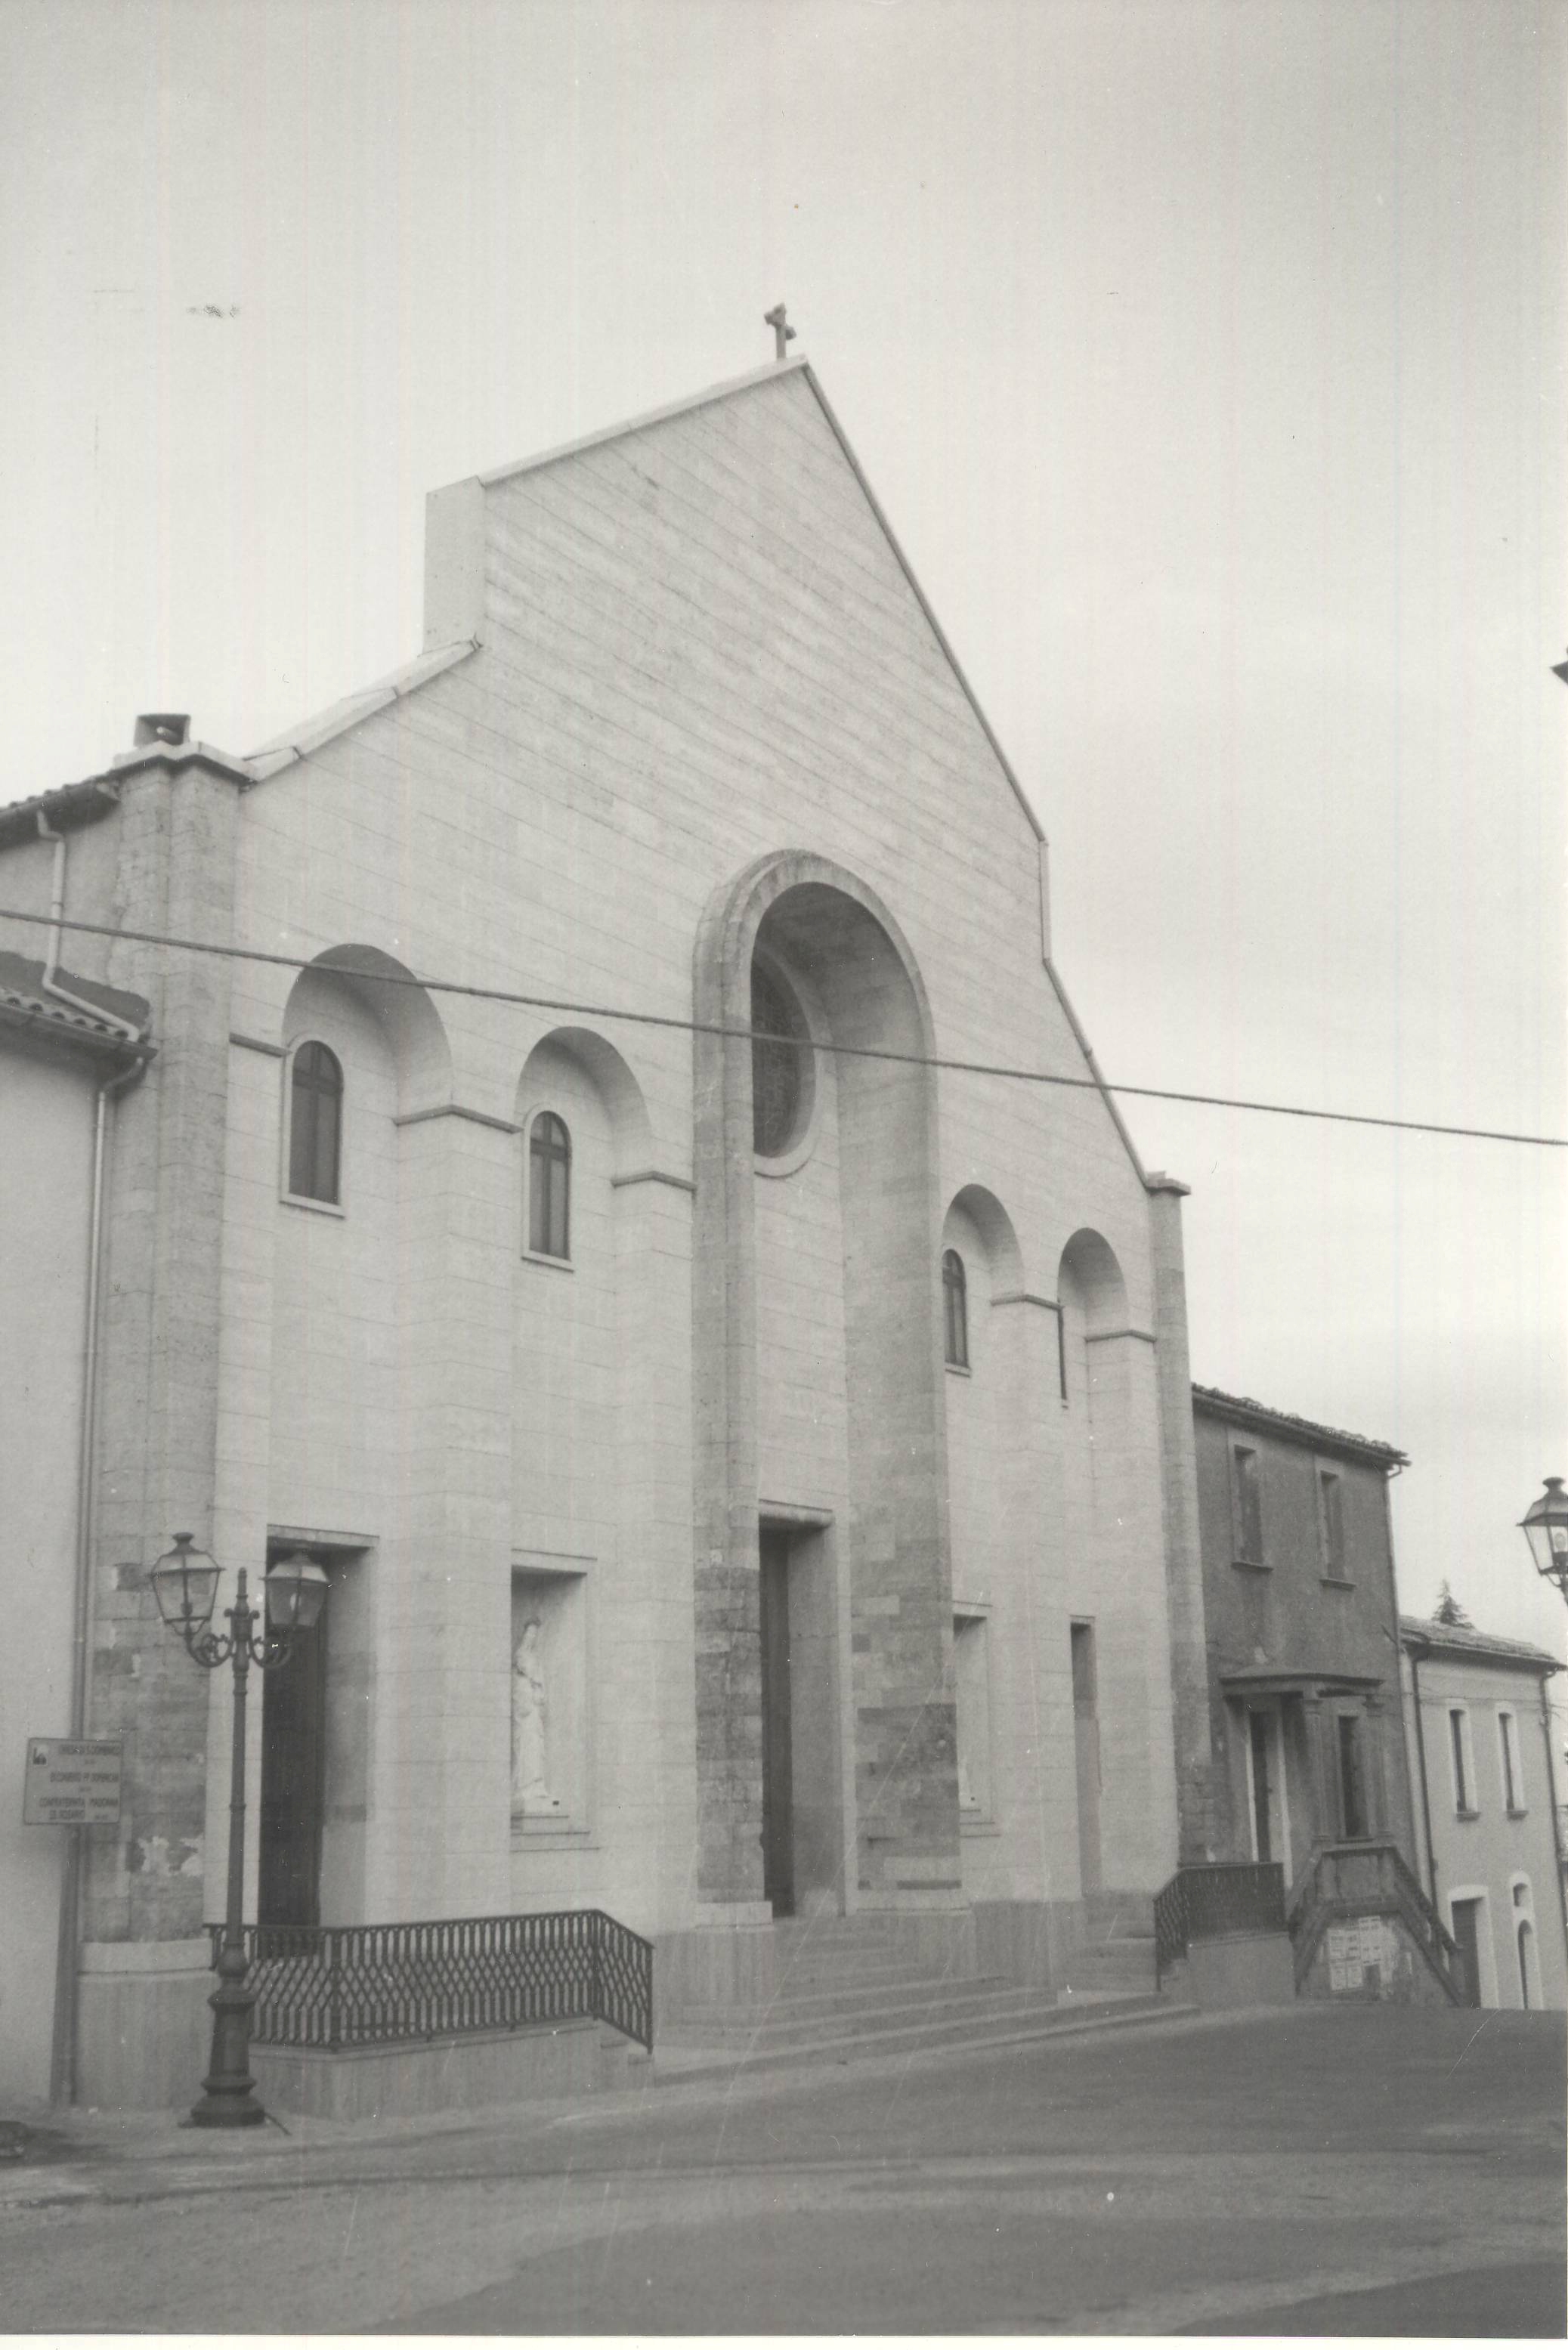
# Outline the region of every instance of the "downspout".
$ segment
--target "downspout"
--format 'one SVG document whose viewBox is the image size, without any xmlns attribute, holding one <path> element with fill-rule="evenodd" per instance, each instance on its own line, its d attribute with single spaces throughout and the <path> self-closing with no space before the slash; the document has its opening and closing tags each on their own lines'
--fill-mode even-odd
<svg viewBox="0 0 1568 2350">
<path fill-rule="evenodd" d="M 42 992 L 70 1008 L 116 1030 L 129 1043 L 140 1046 L 145 1042 L 138 1026 L 98 1004 L 73 995 L 57 980 L 66 892 L 67 836 L 50 827 L 40 806 L 36 818 L 39 837 L 54 845 L 48 936 L 42 983 Z"/>
<path fill-rule="evenodd" d="M 101 1285 L 104 1180 L 108 1107 L 144 1076 L 151 1053 L 138 1035 L 140 1055 L 133 1066 L 99 1084 L 96 1096 L 78 1482 L 73 1617 L 70 1734 L 74 1742 L 85 1738 L 88 1718 L 93 1519 L 98 1402 L 99 1295 Z M 80 1894 L 84 1830 L 78 1825 L 68 1828 L 60 1896 L 49 2095 L 52 2105 L 68 2105 L 76 2102 Z M 97 1007 L 81 1006 L 99 1018 Z"/>
<path fill-rule="evenodd" d="M 1565 1875 L 1565 1866 L 1562 1821 L 1558 1804 L 1552 1725 L 1547 1692 L 1547 1675 L 1542 1674 L 1539 1684 L 1547 1775 L 1547 1794 L 1553 1826 L 1553 1844 L 1561 1912 L 1564 1925 L 1565 1951 L 1568 1955 L 1568 1878 Z"/>
</svg>

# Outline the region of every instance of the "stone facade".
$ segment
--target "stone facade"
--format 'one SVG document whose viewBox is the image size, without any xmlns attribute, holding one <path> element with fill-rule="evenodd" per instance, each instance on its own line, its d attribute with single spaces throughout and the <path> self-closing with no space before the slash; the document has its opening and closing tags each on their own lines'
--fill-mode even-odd
<svg viewBox="0 0 1568 2350">
<path fill-rule="evenodd" d="M 189 743 L 147 745 L 108 771 L 109 807 L 73 867 L 71 916 L 234 949 L 232 960 L 84 939 L 83 969 L 148 996 L 160 1056 L 119 1114 L 111 1171 L 93 1587 L 93 1728 L 126 1738 L 127 1816 L 90 1868 L 83 1976 L 114 1990 L 85 2065 L 131 2101 L 179 2095 L 171 2054 L 126 2076 L 135 2001 L 165 2002 L 174 2051 L 223 1881 L 228 1677 L 202 1677 L 157 1625 L 144 1571 L 184 1526 L 229 1567 L 303 1545 L 328 1570 L 315 1879 L 321 1918 L 342 1922 L 600 1905 L 657 1939 L 745 1936 L 778 1908 L 932 1911 L 929 1930 L 1034 1905 L 1054 1935 L 1087 1890 L 1151 1890 L 1209 1842 L 1211 1801 L 1177 1185 L 1144 1176 L 1050 964 L 1039 832 L 808 367 L 795 360 L 576 448 L 438 493 L 429 507 L 426 653 L 406 672 L 241 762 Z M 335 1200 L 291 1192 L 289 1115 L 296 1053 L 325 1045 L 342 1074 L 341 1181 Z M 800 1020 L 795 1124 L 784 1149 L 756 1150 L 750 989 L 763 968 Z M 540 1622 L 555 1809 L 532 1814 L 511 1802 L 511 1658 L 524 1610 Z M 531 1244 L 529 1172 L 541 1118 L 570 1137 L 570 1245 Z M 946 1359 L 942 1252 L 963 1267 L 970 1360 Z M 44 904 L 43 861 L 7 851 L 9 902 Z M 958 1064 L 1022 1066 L 1072 1085 L 1008 1083 Z M 265 1704 L 255 1706 L 250 1764 L 261 1785 Z"/>
</svg>

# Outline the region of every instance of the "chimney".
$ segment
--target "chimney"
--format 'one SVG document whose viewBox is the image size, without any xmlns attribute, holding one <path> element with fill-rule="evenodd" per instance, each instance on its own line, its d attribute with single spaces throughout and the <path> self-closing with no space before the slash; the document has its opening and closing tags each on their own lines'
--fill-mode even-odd
<svg viewBox="0 0 1568 2350">
<path fill-rule="evenodd" d="M 140 713 L 135 720 L 134 744 L 137 749 L 156 742 L 176 747 L 184 744 L 188 739 L 190 723 L 189 713 Z"/>
</svg>

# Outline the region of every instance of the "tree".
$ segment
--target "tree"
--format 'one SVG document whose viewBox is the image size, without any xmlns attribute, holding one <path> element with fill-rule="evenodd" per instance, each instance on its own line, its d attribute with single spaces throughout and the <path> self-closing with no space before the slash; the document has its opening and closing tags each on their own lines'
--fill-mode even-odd
<svg viewBox="0 0 1568 2350">
<path fill-rule="evenodd" d="M 1452 1594 L 1446 1577 L 1441 1584 L 1439 1599 L 1432 1620 L 1452 1627 L 1473 1628 L 1470 1617 Z"/>
</svg>

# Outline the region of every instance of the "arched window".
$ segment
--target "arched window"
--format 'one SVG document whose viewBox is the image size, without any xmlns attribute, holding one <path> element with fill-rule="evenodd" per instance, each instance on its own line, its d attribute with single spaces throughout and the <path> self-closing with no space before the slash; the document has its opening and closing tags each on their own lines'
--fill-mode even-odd
<svg viewBox="0 0 1568 2350">
<path fill-rule="evenodd" d="M 533 1120 L 529 1149 L 529 1250 L 534 1253 L 563 1260 L 569 1258 L 569 1208 L 571 1146 L 568 1131 L 560 1117 L 543 1111 Z"/>
<path fill-rule="evenodd" d="M 289 1159 L 288 1191 L 293 1196 L 336 1204 L 339 1201 L 343 1075 L 336 1055 L 322 1043 L 308 1040 L 295 1050 L 290 1066 Z"/>
<path fill-rule="evenodd" d="M 751 977 L 751 1026 L 767 1034 L 753 1039 L 753 1147 L 758 1157 L 779 1157 L 796 1140 L 806 1103 L 803 1075 L 805 1020 L 786 986 L 763 965 L 753 960 Z"/>
<path fill-rule="evenodd" d="M 942 1253 L 942 1274 L 944 1309 L 945 1360 L 949 1366 L 969 1368 L 967 1315 L 967 1284 L 962 1260 L 956 1251 L 950 1249 Z"/>
<path fill-rule="evenodd" d="M 1517 1951 L 1522 2008 L 1529 2010 L 1532 2005 L 1531 1980 L 1533 1934 L 1530 1920 L 1520 1920 L 1517 1930 Z"/>
</svg>

